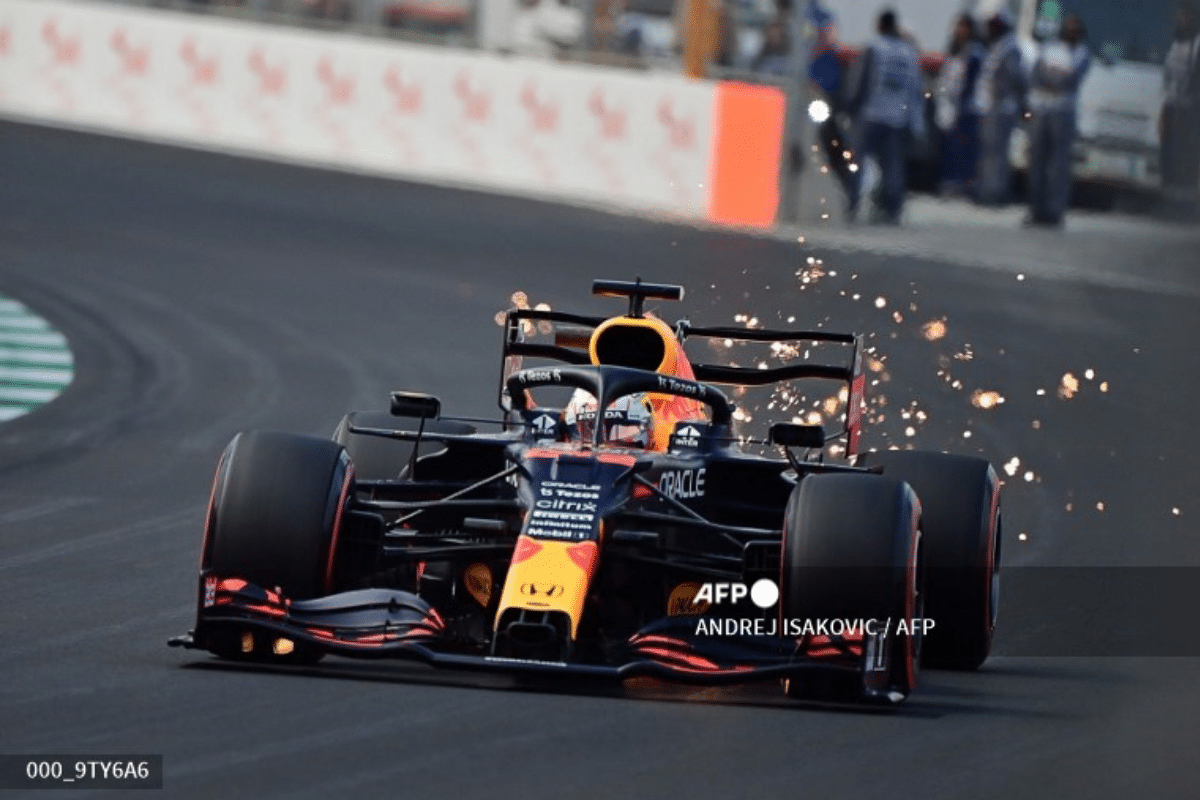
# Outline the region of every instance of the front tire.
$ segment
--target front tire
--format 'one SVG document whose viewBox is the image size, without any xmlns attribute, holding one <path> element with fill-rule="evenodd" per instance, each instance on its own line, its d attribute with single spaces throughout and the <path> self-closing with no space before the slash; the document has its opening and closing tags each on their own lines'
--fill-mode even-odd
<svg viewBox="0 0 1200 800">
<path fill-rule="evenodd" d="M 338 538 L 353 478 L 350 462 L 342 447 L 324 439 L 271 432 L 251 431 L 235 435 L 219 463 L 209 514 L 202 567 L 222 577 L 239 577 L 264 588 L 277 588 L 290 599 L 308 599 L 333 592 Z"/>
<path fill-rule="evenodd" d="M 998 612 L 1001 529 L 999 479 L 988 461 L 972 457 L 920 451 L 882 451 L 862 454 L 856 463 L 862 467 L 882 466 L 884 475 L 908 482 L 916 492 L 922 505 L 924 542 L 928 571 L 926 612 L 936 625 L 925 639 L 923 656 L 925 666 L 959 670 L 976 670 L 989 656 Z"/>
<path fill-rule="evenodd" d="M 891 629 L 884 643 L 876 643 L 887 648 L 886 665 L 880 665 L 863 652 L 863 678 L 852 686 L 790 679 L 784 684 L 789 696 L 819 700 L 831 692 L 836 699 L 885 697 L 893 702 L 908 695 L 916 686 L 921 640 L 919 633 L 897 628 L 898 621 L 920 618 L 922 588 L 920 506 L 912 489 L 900 480 L 865 474 L 820 474 L 804 477 L 792 493 L 785 513 L 781 583 L 781 613 L 785 619 L 834 619 L 891 621 Z M 864 638 L 864 651 L 871 650 Z"/>
<path fill-rule="evenodd" d="M 202 557 L 202 570 L 219 578 L 238 578 L 293 600 L 314 598 L 334 592 L 336 581 L 336 561 L 343 518 L 354 480 L 352 466 L 342 447 L 325 439 L 270 432 L 251 431 L 237 434 L 225 450 L 218 465 L 208 513 Z M 320 654 L 298 646 L 289 657 L 271 657 L 265 643 L 226 627 L 213 632 L 207 647 L 219 656 L 235 658 L 261 658 L 302 663 L 316 662 Z"/>
</svg>

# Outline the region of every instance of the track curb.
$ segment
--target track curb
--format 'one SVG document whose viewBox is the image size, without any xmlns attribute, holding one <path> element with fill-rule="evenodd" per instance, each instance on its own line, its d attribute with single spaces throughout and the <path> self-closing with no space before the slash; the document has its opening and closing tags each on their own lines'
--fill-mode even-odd
<svg viewBox="0 0 1200 800">
<path fill-rule="evenodd" d="M 26 305 L 0 293 L 0 423 L 19 418 L 54 400 L 70 385 L 75 376 L 74 357 L 67 338 Z"/>
</svg>

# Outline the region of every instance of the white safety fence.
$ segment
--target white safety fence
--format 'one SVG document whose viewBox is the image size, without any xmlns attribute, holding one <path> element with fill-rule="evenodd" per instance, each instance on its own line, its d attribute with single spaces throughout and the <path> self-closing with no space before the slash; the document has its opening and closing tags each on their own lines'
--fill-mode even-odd
<svg viewBox="0 0 1200 800">
<path fill-rule="evenodd" d="M 648 74 L 490 55 L 130 7 L 45 0 L 0 0 L 0 115 L 160 141 L 404 177 L 704 219 L 710 216 L 717 84 L 664 74 Z"/>
</svg>

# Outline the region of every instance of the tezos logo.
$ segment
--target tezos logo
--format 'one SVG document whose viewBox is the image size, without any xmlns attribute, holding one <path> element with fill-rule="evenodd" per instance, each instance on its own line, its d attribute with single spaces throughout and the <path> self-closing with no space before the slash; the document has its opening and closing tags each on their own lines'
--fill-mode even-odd
<svg viewBox="0 0 1200 800">
<path fill-rule="evenodd" d="M 703 583 L 693 599 L 693 604 L 704 602 L 716 605 L 726 602 L 737 603 L 748 595 L 753 603 L 760 608 L 766 609 L 775 605 L 779 598 L 779 589 L 777 584 L 769 578 L 761 578 L 748 588 L 744 583 Z"/>
<path fill-rule="evenodd" d="M 519 374 L 520 380 L 524 383 L 555 382 L 561 382 L 561 369 L 529 369 Z"/>
</svg>

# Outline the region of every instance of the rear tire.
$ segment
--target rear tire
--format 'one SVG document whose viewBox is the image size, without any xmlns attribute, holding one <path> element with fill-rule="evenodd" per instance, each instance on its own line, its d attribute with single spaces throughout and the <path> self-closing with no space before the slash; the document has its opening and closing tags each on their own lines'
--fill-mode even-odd
<svg viewBox="0 0 1200 800">
<path fill-rule="evenodd" d="M 940 453 L 913 451 L 866 452 L 856 461 L 859 466 L 882 466 L 884 475 L 908 482 L 916 492 L 922 507 L 924 544 L 928 575 L 925 612 L 936 625 L 925 638 L 922 661 L 927 667 L 974 671 L 986 660 L 990 651 L 998 610 L 1001 531 L 998 476 L 985 459 Z"/>
<path fill-rule="evenodd" d="M 791 679 L 784 684 L 789 696 L 813 699 L 856 699 L 873 692 L 908 694 L 915 688 L 922 637 L 897 630 L 897 620 L 920 618 L 922 590 L 920 508 L 912 489 L 899 480 L 864 474 L 820 474 L 804 477 L 792 493 L 785 514 L 783 542 L 780 609 L 784 619 L 891 620 L 892 630 L 888 638 L 889 657 L 886 675 L 867 675 L 847 685 Z"/>
</svg>

